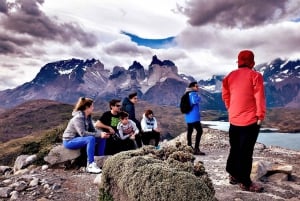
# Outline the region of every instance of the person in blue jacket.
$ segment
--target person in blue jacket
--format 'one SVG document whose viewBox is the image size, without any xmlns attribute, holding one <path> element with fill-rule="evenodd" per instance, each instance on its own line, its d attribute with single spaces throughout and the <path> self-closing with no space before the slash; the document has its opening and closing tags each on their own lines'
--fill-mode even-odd
<svg viewBox="0 0 300 201">
<path fill-rule="evenodd" d="M 205 155 L 205 153 L 201 151 L 200 150 L 199 145 L 200 147 L 200 142 L 203 131 L 200 120 L 201 120 L 200 113 L 200 106 L 199 106 L 201 99 L 198 93 L 199 89 L 199 86 L 197 82 L 191 82 L 185 92 L 185 93 L 189 93 L 189 97 L 190 103 L 192 107 L 191 111 L 185 114 L 185 120 L 187 124 L 187 145 L 193 148 L 195 156 L 196 155 Z M 195 129 L 197 133 L 196 134 L 195 147 L 192 147 L 192 138 L 192 134 L 194 129 Z"/>
</svg>

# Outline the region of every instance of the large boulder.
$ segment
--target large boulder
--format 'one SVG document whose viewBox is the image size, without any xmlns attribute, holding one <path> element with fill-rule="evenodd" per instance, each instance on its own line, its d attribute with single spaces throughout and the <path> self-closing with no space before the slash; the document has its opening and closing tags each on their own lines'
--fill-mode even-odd
<svg viewBox="0 0 300 201">
<path fill-rule="evenodd" d="M 194 158 L 190 147 L 179 145 L 175 146 L 163 147 L 159 151 L 152 146 L 146 146 L 140 149 L 120 153 L 108 158 L 103 165 L 103 170 L 100 187 L 100 200 L 105 200 L 109 197 L 114 200 L 131 201 L 137 200 L 142 201 L 165 201 L 169 200 L 184 201 L 207 201 L 216 200 L 213 185 L 201 162 L 194 163 Z"/>
<path fill-rule="evenodd" d="M 48 155 L 44 157 L 44 160 L 50 164 L 51 165 L 53 165 L 65 162 L 70 161 L 79 157 L 81 153 L 80 150 L 80 149 L 73 150 L 65 148 L 63 145 L 58 145 L 51 149 Z"/>
</svg>

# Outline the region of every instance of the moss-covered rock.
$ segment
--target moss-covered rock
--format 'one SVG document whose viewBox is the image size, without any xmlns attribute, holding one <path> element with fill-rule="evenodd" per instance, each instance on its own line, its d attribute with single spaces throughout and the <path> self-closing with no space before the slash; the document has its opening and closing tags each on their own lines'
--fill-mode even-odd
<svg viewBox="0 0 300 201">
<path fill-rule="evenodd" d="M 211 181 L 206 173 L 202 163 L 198 163 L 194 164 L 194 157 L 191 153 L 192 150 L 185 146 L 180 145 L 165 147 L 157 151 L 153 146 L 147 146 L 137 150 L 123 152 L 115 155 L 107 159 L 104 164 L 100 190 L 100 200 L 105 200 L 109 194 L 114 200 L 131 201 L 174 201 L 172 200 L 181 201 L 202 201 L 216 200 L 214 196 L 215 192 Z"/>
</svg>

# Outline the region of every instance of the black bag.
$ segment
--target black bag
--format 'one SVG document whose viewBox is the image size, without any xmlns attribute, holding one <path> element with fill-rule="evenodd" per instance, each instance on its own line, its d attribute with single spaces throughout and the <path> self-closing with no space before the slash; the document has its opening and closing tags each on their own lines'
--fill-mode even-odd
<svg viewBox="0 0 300 201">
<path fill-rule="evenodd" d="M 115 141 L 120 141 L 121 139 L 118 133 L 115 133 L 111 135 L 111 138 Z"/>
<path fill-rule="evenodd" d="M 189 92 L 186 92 L 181 98 L 180 104 L 180 108 L 181 112 L 185 114 L 190 112 L 192 109 L 192 105 L 191 107 L 189 96 Z"/>
</svg>

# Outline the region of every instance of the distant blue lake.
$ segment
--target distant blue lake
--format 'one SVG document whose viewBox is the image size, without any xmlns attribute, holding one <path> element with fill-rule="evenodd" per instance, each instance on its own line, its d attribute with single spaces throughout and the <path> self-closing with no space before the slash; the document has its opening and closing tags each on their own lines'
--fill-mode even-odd
<svg viewBox="0 0 300 201">
<path fill-rule="evenodd" d="M 300 151 L 300 133 L 279 133 L 275 131 L 276 132 L 263 132 L 262 128 L 261 131 L 258 137 L 257 141 L 266 145 L 267 146 L 272 146 L 270 145 L 279 146 L 285 148 L 296 150 Z M 202 124 L 210 125 L 207 127 L 224 131 L 228 131 L 229 129 L 229 122 L 215 121 L 201 121 Z M 267 130 L 273 130 L 271 129 L 267 128 L 269 129 Z"/>
</svg>

